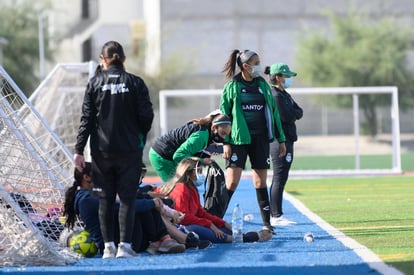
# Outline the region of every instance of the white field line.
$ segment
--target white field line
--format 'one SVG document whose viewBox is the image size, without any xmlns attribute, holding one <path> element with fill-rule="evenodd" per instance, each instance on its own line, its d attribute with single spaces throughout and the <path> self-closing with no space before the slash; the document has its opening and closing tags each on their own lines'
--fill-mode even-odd
<svg viewBox="0 0 414 275">
<path fill-rule="evenodd" d="M 382 274 L 393 275 L 405 275 L 402 272 L 386 264 L 374 253 L 369 249 L 343 233 L 329 224 L 320 217 L 311 211 L 301 202 L 295 198 L 291 195 L 285 192 L 283 197 L 290 202 L 297 209 L 302 213 L 307 216 L 310 220 L 314 222 L 328 233 L 342 243 L 342 244 L 351 249 L 365 261 L 371 268 L 376 270 Z"/>
</svg>

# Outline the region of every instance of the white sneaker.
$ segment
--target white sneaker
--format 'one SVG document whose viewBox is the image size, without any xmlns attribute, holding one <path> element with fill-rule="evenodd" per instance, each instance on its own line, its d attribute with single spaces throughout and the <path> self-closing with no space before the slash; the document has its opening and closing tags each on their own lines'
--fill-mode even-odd
<svg viewBox="0 0 414 275">
<path fill-rule="evenodd" d="M 128 247 L 123 244 L 119 244 L 118 247 L 117 253 L 116 254 L 116 258 L 130 258 L 139 256 L 139 254 L 134 251 L 131 247 Z"/>
<path fill-rule="evenodd" d="M 297 224 L 296 222 L 289 220 L 282 215 L 283 216 L 277 217 L 279 218 L 273 217 L 270 218 L 270 222 L 272 226 L 287 226 Z"/>
<path fill-rule="evenodd" d="M 115 247 L 105 247 L 102 258 L 104 259 L 111 258 L 115 258 L 117 252 Z"/>
</svg>

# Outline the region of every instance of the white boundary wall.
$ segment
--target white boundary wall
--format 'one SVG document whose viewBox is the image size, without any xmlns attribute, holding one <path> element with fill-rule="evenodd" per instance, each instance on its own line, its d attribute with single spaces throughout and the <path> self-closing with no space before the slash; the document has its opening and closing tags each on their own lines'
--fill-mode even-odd
<svg viewBox="0 0 414 275">
<path fill-rule="evenodd" d="M 294 177 L 342 176 L 384 175 L 391 174 L 402 174 L 401 165 L 400 130 L 398 96 L 398 88 L 394 86 L 381 86 L 379 87 L 341 87 L 319 88 L 292 88 L 288 90 L 292 94 L 304 94 L 308 95 L 313 94 L 347 94 L 353 96 L 353 119 L 355 147 L 355 169 L 351 170 L 292 170 L 290 175 Z M 359 95 L 364 94 L 390 94 L 391 98 L 391 116 L 392 138 L 392 167 L 389 169 L 360 169 L 360 155 L 359 140 L 360 134 L 359 115 Z M 222 89 L 207 89 L 205 90 L 190 89 L 186 90 L 162 90 L 159 94 L 159 105 L 161 134 L 165 134 L 168 130 L 168 106 L 167 99 L 175 97 L 185 97 L 218 96 L 222 93 Z"/>
</svg>

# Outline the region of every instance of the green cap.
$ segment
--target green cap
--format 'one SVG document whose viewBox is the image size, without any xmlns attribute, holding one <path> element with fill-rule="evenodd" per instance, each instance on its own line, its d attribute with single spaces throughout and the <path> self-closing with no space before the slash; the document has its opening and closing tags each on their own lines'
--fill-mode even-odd
<svg viewBox="0 0 414 275">
<path fill-rule="evenodd" d="M 271 64 L 270 70 L 270 74 L 274 75 L 275 74 L 280 74 L 285 75 L 290 77 L 298 75 L 297 74 L 297 73 L 290 70 L 288 66 L 289 65 L 287 65 L 283 63 L 277 63 L 272 65 Z"/>
</svg>

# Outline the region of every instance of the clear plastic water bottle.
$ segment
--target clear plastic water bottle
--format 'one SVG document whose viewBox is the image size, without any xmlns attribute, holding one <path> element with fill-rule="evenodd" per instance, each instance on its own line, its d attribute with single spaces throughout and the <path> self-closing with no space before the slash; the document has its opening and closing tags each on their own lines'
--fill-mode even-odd
<svg viewBox="0 0 414 275">
<path fill-rule="evenodd" d="M 243 243 L 243 213 L 238 203 L 236 203 L 232 213 L 232 242 L 235 243 Z"/>
</svg>

